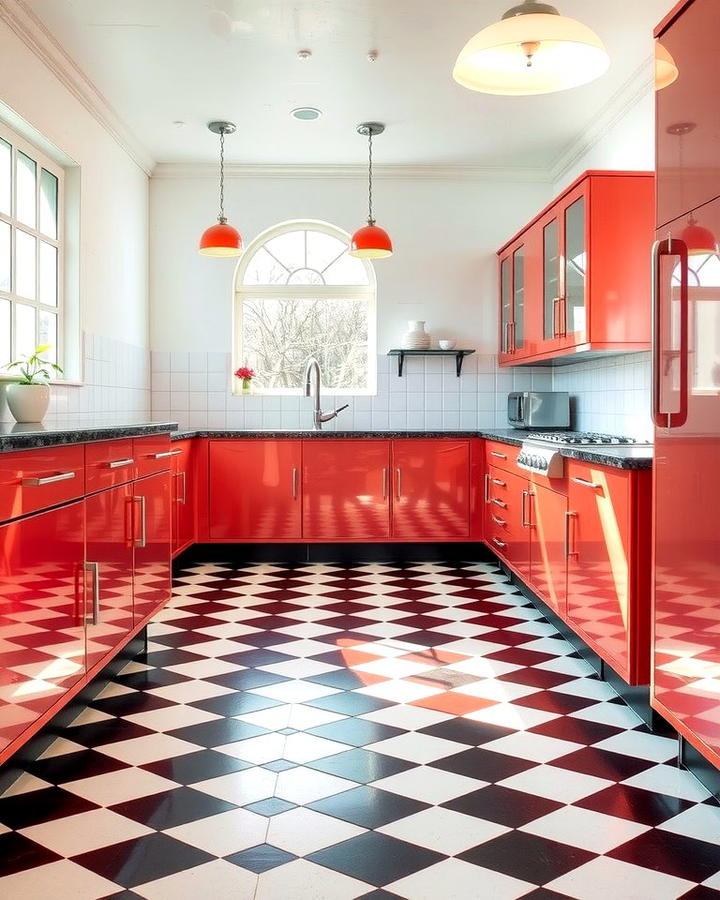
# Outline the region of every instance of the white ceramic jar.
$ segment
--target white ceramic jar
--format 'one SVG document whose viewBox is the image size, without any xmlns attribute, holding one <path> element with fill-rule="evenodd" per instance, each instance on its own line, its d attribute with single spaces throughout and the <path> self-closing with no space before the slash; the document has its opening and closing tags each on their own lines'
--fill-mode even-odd
<svg viewBox="0 0 720 900">
<path fill-rule="evenodd" d="M 430 336 L 425 330 L 425 321 L 417 320 L 410 320 L 408 323 L 408 330 L 403 336 L 401 340 L 402 349 L 415 350 L 426 350 L 430 348 Z"/>
<path fill-rule="evenodd" d="M 6 388 L 7 403 L 11 413 L 18 423 L 40 423 L 48 410 L 50 396 L 50 387 L 46 384 L 31 384 L 9 383 Z"/>
</svg>

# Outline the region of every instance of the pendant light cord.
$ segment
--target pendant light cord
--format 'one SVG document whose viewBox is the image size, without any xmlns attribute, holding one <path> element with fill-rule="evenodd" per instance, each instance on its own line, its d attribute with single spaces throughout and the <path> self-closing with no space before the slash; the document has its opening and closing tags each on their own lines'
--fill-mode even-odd
<svg viewBox="0 0 720 900">
<path fill-rule="evenodd" d="M 372 130 L 371 127 L 368 131 L 368 158 L 369 162 L 368 171 L 368 191 L 369 207 L 368 224 L 372 226 L 376 223 L 373 217 L 372 200 Z"/>
<path fill-rule="evenodd" d="M 224 143 L 225 133 L 224 129 L 220 131 L 220 171 L 219 194 L 220 213 L 218 219 L 221 224 L 225 224 L 227 220 L 224 215 Z"/>
</svg>

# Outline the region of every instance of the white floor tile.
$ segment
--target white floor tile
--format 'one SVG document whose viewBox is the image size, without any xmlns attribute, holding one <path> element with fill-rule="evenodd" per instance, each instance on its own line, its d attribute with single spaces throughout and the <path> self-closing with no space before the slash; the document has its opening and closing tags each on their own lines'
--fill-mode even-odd
<svg viewBox="0 0 720 900">
<path fill-rule="evenodd" d="M 661 830 L 720 845 L 720 807 L 701 804 L 689 809 L 657 826 Z M 719 855 L 718 868 L 720 874 L 720 857 Z"/>
<path fill-rule="evenodd" d="M 83 898 L 81 900 L 95 900 L 119 892 L 122 888 L 108 880 L 69 860 L 60 860 L 41 866 L 24 870 L 8 876 L 0 878 L 0 896 L 5 900 L 47 900 L 51 897 Z"/>
<path fill-rule="evenodd" d="M 375 830 L 401 840 L 443 853 L 449 856 L 453 856 L 510 831 L 508 827 L 436 806 L 434 806 L 407 817 L 396 821 Z"/>
<path fill-rule="evenodd" d="M 607 857 L 597 857 L 584 865 L 546 884 L 545 888 L 566 894 L 578 900 L 605 900 L 609 897 L 623 898 L 621 900 L 674 900 L 694 886 L 692 882 Z"/>
<path fill-rule="evenodd" d="M 598 748 L 658 763 L 665 762 L 677 756 L 678 744 L 677 740 L 643 732 L 633 731 L 625 731 L 604 740 L 596 744 Z"/>
<path fill-rule="evenodd" d="M 441 770 L 424 766 L 418 766 L 373 782 L 371 786 L 432 804 L 440 804 L 486 786 L 488 782 Z"/>
<path fill-rule="evenodd" d="M 234 900 L 254 900 L 257 884 L 257 875 L 223 860 L 219 859 L 133 888 L 134 892 L 147 900 L 196 900 L 201 897 L 230 898 Z"/>
<path fill-rule="evenodd" d="M 171 685 L 148 689 L 147 693 L 178 703 L 193 703 L 198 701 L 233 693 L 233 689 L 201 680 L 194 680 Z"/>
<path fill-rule="evenodd" d="M 228 774 L 192 784 L 193 789 L 198 790 L 220 799 L 239 805 L 246 805 L 272 796 L 274 791 L 277 778 L 276 774 L 263 768 L 255 767 L 238 772 Z"/>
<path fill-rule="evenodd" d="M 635 787 L 644 789 L 690 801 L 699 802 L 706 799 L 710 796 L 709 791 L 689 772 L 670 765 L 663 764 L 653 767 L 627 779 L 622 783 Z"/>
<path fill-rule="evenodd" d="M 285 736 L 271 731 L 270 733 L 215 747 L 217 751 L 236 758 L 259 765 L 282 758 L 285 741 Z"/>
<path fill-rule="evenodd" d="M 642 721 L 637 714 L 624 704 L 608 702 L 602 702 L 570 714 L 573 718 L 600 723 L 627 729 L 632 729 L 641 725 Z"/>
<path fill-rule="evenodd" d="M 265 817 L 244 809 L 235 809 L 168 829 L 166 833 L 173 838 L 219 857 L 223 857 L 260 844 L 265 843 L 269 820 Z"/>
<path fill-rule="evenodd" d="M 425 764 L 449 756 L 467 749 L 467 745 L 445 739 L 413 732 L 407 733 L 367 745 L 366 749 L 420 764 Z"/>
<path fill-rule="evenodd" d="M 248 693 L 255 694 L 288 703 L 299 703 L 331 695 L 340 692 L 336 689 L 302 680 L 287 681 L 249 690 Z"/>
<path fill-rule="evenodd" d="M 153 829 L 106 809 L 100 808 L 39 824 L 20 830 L 21 834 L 65 857 L 73 856 L 152 833 Z"/>
<path fill-rule="evenodd" d="M 386 886 L 387 890 L 409 900 L 479 900 L 479 898 L 492 898 L 492 900 L 516 900 L 531 891 L 536 886 L 515 878 L 456 859 L 448 859 L 429 867 Z"/>
<path fill-rule="evenodd" d="M 400 704 L 407 703 L 426 698 L 443 692 L 442 688 L 430 686 L 409 681 L 393 680 L 388 680 L 356 690 L 358 693 L 376 697 Z"/>
<path fill-rule="evenodd" d="M 130 767 L 123 769 L 62 784 L 63 789 L 102 806 L 108 806 L 173 789 L 177 787 L 177 783 L 142 769 Z"/>
<path fill-rule="evenodd" d="M 483 749 L 541 763 L 546 763 L 559 758 L 582 748 L 584 745 L 569 741 L 545 736 L 525 731 L 520 731 L 483 744 Z"/>
<path fill-rule="evenodd" d="M 528 707 L 523 707 L 509 703 L 499 703 L 464 715 L 465 718 L 516 730 L 522 730 L 534 727 L 559 717 L 558 713 L 553 713 Z"/>
<path fill-rule="evenodd" d="M 355 782 L 313 770 L 302 766 L 298 767 L 279 773 L 275 790 L 276 796 L 297 804 L 306 804 L 358 786 Z"/>
<path fill-rule="evenodd" d="M 363 833 L 366 829 L 308 809 L 298 807 L 270 818 L 266 842 L 298 856 L 303 856 L 349 839 Z"/>
<path fill-rule="evenodd" d="M 303 658 L 298 658 L 265 666 L 259 667 L 262 671 L 265 671 L 285 677 L 296 679 L 302 679 L 336 670 L 340 668 L 311 659 Z"/>
<path fill-rule="evenodd" d="M 419 730 L 449 719 L 454 716 L 439 711 L 427 709 L 422 707 L 403 704 L 398 704 L 389 707 L 359 716 L 360 718 L 408 730 Z"/>
<path fill-rule="evenodd" d="M 612 785 L 612 781 L 594 776 L 569 771 L 546 765 L 539 765 L 533 768 L 512 776 L 497 783 L 502 786 L 566 803 L 572 803 Z"/>
<path fill-rule="evenodd" d="M 298 733 L 287 736 L 282 756 L 287 760 L 298 763 L 305 763 L 349 750 L 349 745 L 308 734 Z"/>
<path fill-rule="evenodd" d="M 650 826 L 573 806 L 566 806 L 519 828 L 519 830 L 584 849 L 599 854 L 604 854 L 626 842 L 650 830 Z"/>
<path fill-rule="evenodd" d="M 143 765 L 160 760 L 185 755 L 202 749 L 197 745 L 159 732 L 157 733 L 103 745 L 102 752 L 107 755 L 131 765 Z"/>
<path fill-rule="evenodd" d="M 353 900 L 373 890 L 373 886 L 305 860 L 299 859 L 261 874 L 259 878 L 255 900 L 290 900 Z"/>
<path fill-rule="evenodd" d="M 138 725 L 160 732 L 164 732 L 183 727 L 191 726 L 221 718 L 217 715 L 197 708 L 181 704 L 174 704 L 170 706 L 135 714 L 125 715 L 125 719 Z"/>
</svg>

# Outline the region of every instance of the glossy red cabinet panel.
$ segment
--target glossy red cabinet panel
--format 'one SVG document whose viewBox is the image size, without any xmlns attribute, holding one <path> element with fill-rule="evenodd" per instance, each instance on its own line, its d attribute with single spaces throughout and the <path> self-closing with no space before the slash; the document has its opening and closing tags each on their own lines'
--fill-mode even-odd
<svg viewBox="0 0 720 900">
<path fill-rule="evenodd" d="M 84 544 L 84 507 L 81 501 L 0 526 L 0 719 L 0 753 L 63 697 L 65 692 L 84 677 L 86 669 L 85 649 Z"/>
<path fill-rule="evenodd" d="M 92 669 L 112 655 L 118 646 L 132 629 L 134 624 L 133 599 L 133 489 L 131 484 L 125 484 L 86 497 L 85 506 L 86 528 L 86 553 L 85 576 L 87 636 L 87 669 Z"/>
<path fill-rule="evenodd" d="M 390 442 L 383 440 L 324 439 L 305 442 L 303 448 L 303 538 L 309 540 L 374 540 L 390 537 Z"/>
<path fill-rule="evenodd" d="M 171 482 L 169 473 L 162 472 L 136 481 L 133 486 L 132 529 L 134 552 L 134 624 L 137 625 L 163 606 L 171 596 L 171 577 L 170 562 L 171 558 L 172 522 Z"/>
<path fill-rule="evenodd" d="M 411 540 L 441 540 L 468 537 L 470 525 L 470 444 L 468 440 L 455 441 L 440 439 L 425 440 L 409 439 L 392 441 L 393 494 L 392 531 L 393 537 Z"/>
<path fill-rule="evenodd" d="M 103 441 L 87 444 L 85 448 L 85 476 L 86 492 L 90 493 L 130 481 L 136 477 L 136 468 L 132 438 L 123 440 Z"/>
<path fill-rule="evenodd" d="M 133 455 L 136 465 L 136 473 L 139 478 L 170 469 L 171 461 L 176 454 L 168 432 L 156 434 L 133 439 Z"/>
<path fill-rule="evenodd" d="M 564 619 L 567 613 L 566 604 L 567 564 L 566 557 L 566 514 L 568 501 L 565 494 L 559 493 L 542 484 L 535 483 L 529 486 L 529 510 L 528 517 L 530 524 L 530 556 L 531 560 L 530 583 L 536 594 L 555 612 Z"/>
<path fill-rule="evenodd" d="M 516 474 L 492 466 L 488 468 L 485 487 L 486 507 L 486 537 L 488 545 L 511 566 L 523 580 L 530 581 L 530 542 L 527 524 L 528 508 L 528 483 L 526 479 Z"/>
<path fill-rule="evenodd" d="M 209 534 L 211 539 L 233 541 L 280 540 L 298 540 L 301 536 L 301 484 L 302 442 L 293 440 L 220 440 L 209 442 Z"/>
<path fill-rule="evenodd" d="M 720 80 L 720 57 L 717 46 L 718 30 L 718 6 L 716 0 L 694 0 L 658 36 L 659 41 L 672 57 L 678 69 L 678 78 L 656 94 L 657 228 L 682 216 L 687 218 L 690 211 L 720 196 L 720 181 L 718 177 L 718 160 L 720 156 L 720 107 L 717 101 L 716 87 Z"/>
<path fill-rule="evenodd" d="M 173 450 L 180 452 L 173 458 L 172 476 L 173 480 L 173 557 L 195 542 L 195 511 L 194 442 L 190 440 L 172 442 Z"/>
<path fill-rule="evenodd" d="M 84 446 L 72 445 L 25 451 L 14 453 L 0 454 L 0 521 L 4 521 L 83 496 L 85 491 L 84 467 L 85 463 Z"/>
</svg>

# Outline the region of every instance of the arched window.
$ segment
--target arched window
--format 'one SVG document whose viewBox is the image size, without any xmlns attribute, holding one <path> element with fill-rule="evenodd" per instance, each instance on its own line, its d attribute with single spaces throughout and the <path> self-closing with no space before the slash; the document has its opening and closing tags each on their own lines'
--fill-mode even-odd
<svg viewBox="0 0 720 900">
<path fill-rule="evenodd" d="M 248 246 L 236 269 L 234 319 L 234 369 L 244 364 L 255 370 L 255 389 L 263 393 L 297 394 L 301 392 L 304 367 L 309 355 L 315 356 L 321 364 L 324 388 L 335 394 L 372 394 L 376 386 L 376 341 L 375 274 L 371 263 L 348 255 L 349 236 L 337 227 L 318 221 L 294 221 L 281 224 L 263 233 Z"/>
</svg>

